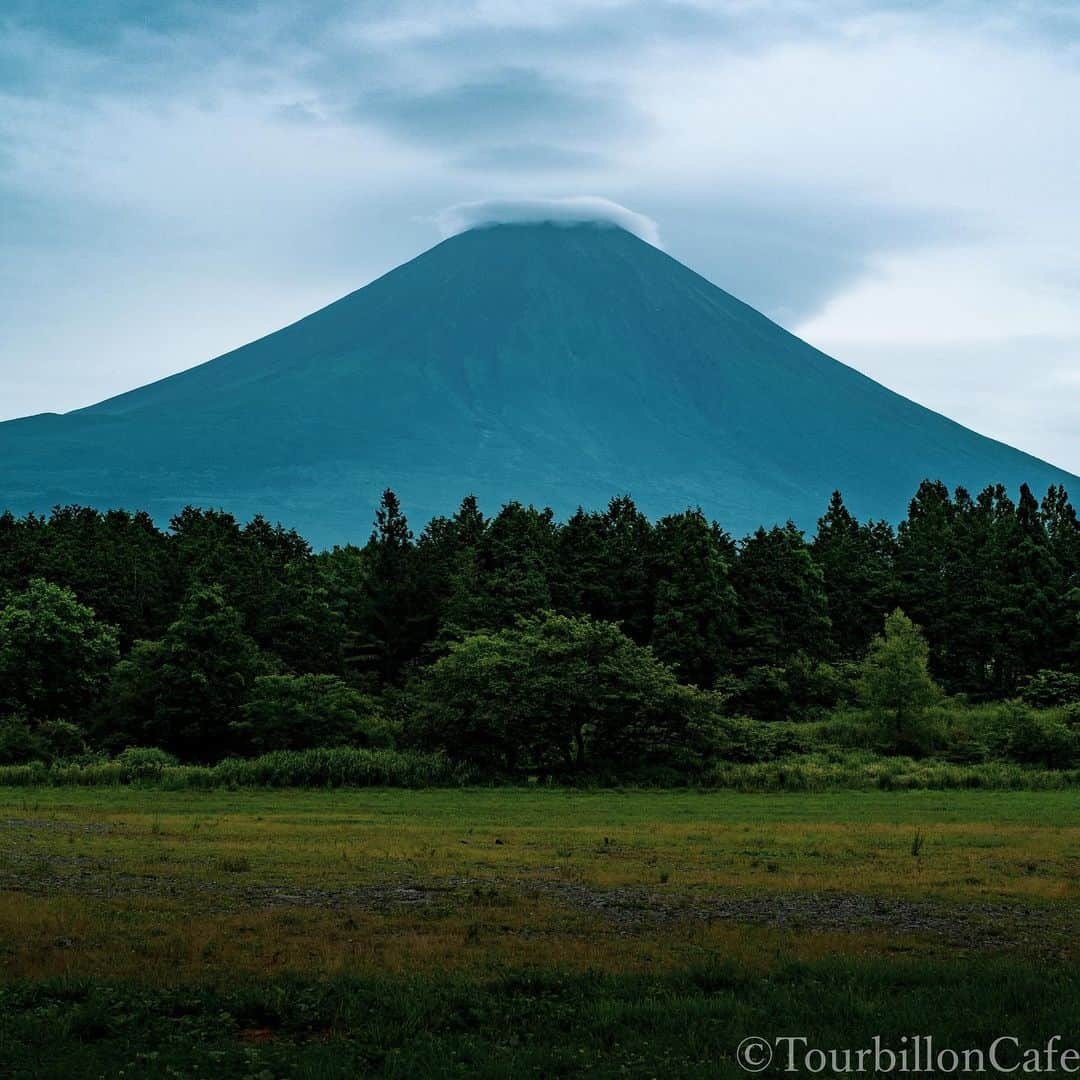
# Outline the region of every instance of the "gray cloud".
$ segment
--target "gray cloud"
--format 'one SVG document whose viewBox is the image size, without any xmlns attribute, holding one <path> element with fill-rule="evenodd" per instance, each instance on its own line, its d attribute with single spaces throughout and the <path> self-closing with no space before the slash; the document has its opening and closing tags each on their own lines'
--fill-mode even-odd
<svg viewBox="0 0 1080 1080">
<path fill-rule="evenodd" d="M 605 156 L 599 151 L 559 145 L 552 143 L 513 143 L 482 146 L 463 155 L 458 161 L 463 167 L 480 172 L 519 172 L 536 173 L 540 172 L 594 170 L 605 165 Z"/>
<path fill-rule="evenodd" d="M 610 89 L 588 88 L 557 81 L 532 70 L 511 68 L 493 71 L 478 78 L 422 93 L 400 88 L 374 90 L 364 95 L 353 108 L 357 118 L 372 119 L 409 138 L 452 145 L 465 141 L 515 138 L 558 138 L 572 126 L 578 138 L 606 138 L 625 132 L 631 125 L 642 122 Z"/>
<path fill-rule="evenodd" d="M 961 242 L 981 233 L 981 223 L 939 211 L 876 205 L 825 191 L 801 191 L 785 178 L 769 190 L 753 192 L 739 189 L 694 194 L 677 199 L 661 194 L 646 197 L 643 207 L 662 224 L 668 248 L 688 265 L 786 326 L 795 326 L 815 313 L 834 295 L 872 271 L 872 258 L 884 252 L 907 251 Z"/>
<path fill-rule="evenodd" d="M 1079 340 L 1080 231 L 1073 194 L 1080 184 L 1080 8 L 1063 0 L 768 0 L 366 0 L 84 0 L 7 0 L 0 15 L 0 415 L 79 405 L 207 358 L 364 283 L 435 240 L 430 221 L 440 206 L 589 191 L 646 213 L 661 225 L 667 250 L 720 285 L 884 379 L 919 370 L 919 398 L 983 427 L 992 410 L 987 398 L 955 391 L 978 382 L 980 349 L 995 357 L 993 392 L 1015 424 L 1008 436 L 1028 448 L 1080 468 L 1080 437 L 1037 421 L 1053 387 L 1075 387 L 1076 352 L 1057 343 Z M 1042 347 L 1046 366 L 1038 393 L 1022 374 Z"/>
</svg>

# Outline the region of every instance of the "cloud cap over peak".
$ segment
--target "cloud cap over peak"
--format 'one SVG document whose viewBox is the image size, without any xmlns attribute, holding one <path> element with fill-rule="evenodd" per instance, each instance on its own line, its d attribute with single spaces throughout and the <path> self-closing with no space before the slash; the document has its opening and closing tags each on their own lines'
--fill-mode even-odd
<svg viewBox="0 0 1080 1080">
<path fill-rule="evenodd" d="M 547 198 L 488 200 L 456 204 L 440 212 L 435 219 L 443 239 L 471 229 L 504 224 L 552 224 L 561 225 L 594 224 L 625 229 L 653 246 L 661 247 L 659 228 L 654 220 L 605 198 L 594 196 L 573 196 L 561 198 Z"/>
</svg>

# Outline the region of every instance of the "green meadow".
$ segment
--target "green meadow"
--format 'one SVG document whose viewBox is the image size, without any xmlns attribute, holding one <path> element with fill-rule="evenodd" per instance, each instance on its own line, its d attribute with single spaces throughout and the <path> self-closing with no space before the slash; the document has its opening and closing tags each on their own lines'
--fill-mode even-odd
<svg viewBox="0 0 1080 1080">
<path fill-rule="evenodd" d="M 981 1046 L 1004 1032 L 1033 1044 L 1074 1033 L 1080 1002 L 1075 926 L 1080 909 L 1080 800 L 1072 790 L 775 793 L 520 788 L 170 791 L 137 787 L 0 789 L 0 1074 L 18 1076 L 522 1076 L 736 1076 L 735 1048 L 746 1035 L 805 1035 L 822 1047 L 855 1047 L 870 1039 L 933 1034 L 940 1045 Z"/>
</svg>

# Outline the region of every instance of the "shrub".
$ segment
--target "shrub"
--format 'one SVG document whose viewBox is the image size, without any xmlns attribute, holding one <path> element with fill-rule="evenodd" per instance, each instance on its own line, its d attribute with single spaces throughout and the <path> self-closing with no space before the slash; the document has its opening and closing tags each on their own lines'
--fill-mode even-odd
<svg viewBox="0 0 1080 1080">
<path fill-rule="evenodd" d="M 1064 723 L 1058 714 L 1051 712 L 1039 713 L 1018 702 L 1006 706 L 1002 709 L 1004 722 L 999 732 L 999 752 L 1019 762 L 1038 764 L 1051 769 L 1068 769 L 1080 764 L 1080 732 Z"/>
<path fill-rule="evenodd" d="M 255 787 L 423 787 L 460 786 L 478 779 L 474 771 L 439 754 L 346 747 L 300 751 L 279 751 L 251 759 L 228 759 L 213 766 L 178 765 L 172 756 L 154 748 L 131 748 L 112 761 L 82 765 L 58 764 L 49 767 L 39 762 L 26 765 L 0 766 L 0 785 L 111 786 L 133 784 L 158 785 L 167 790 Z"/>
<path fill-rule="evenodd" d="M 1043 669 L 1030 678 L 1021 690 L 1021 698 L 1027 704 L 1036 708 L 1048 708 L 1073 705 L 1080 707 L 1080 674 L 1055 670 Z"/>
<path fill-rule="evenodd" d="M 38 730 L 34 727 L 23 716 L 11 716 L 0 719 L 0 765 L 14 765 L 44 760 L 46 756 L 43 743 Z"/>
<path fill-rule="evenodd" d="M 36 761 L 48 763 L 56 760 L 78 756 L 86 750 L 82 729 L 68 722 L 56 720 L 39 723 L 33 723 L 21 716 L 12 716 L 0 720 L 0 764 L 15 764 Z"/>
<path fill-rule="evenodd" d="M 393 742 L 390 729 L 377 714 L 373 701 L 334 675 L 264 675 L 255 680 L 250 697 L 241 709 L 243 720 L 230 724 L 256 751 L 291 750 L 347 745 L 389 747 Z"/>
<path fill-rule="evenodd" d="M 407 751 L 339 747 L 298 751 L 278 751 L 250 759 L 229 759 L 192 777 L 198 787 L 207 779 L 210 786 L 311 787 L 367 787 L 372 786 L 417 787 L 457 785 L 472 777 L 471 771 L 442 755 Z"/>
<path fill-rule="evenodd" d="M 837 710 L 826 719 L 807 725 L 803 728 L 805 735 L 811 746 L 819 748 L 834 747 L 849 749 L 876 750 L 888 749 L 888 741 L 883 735 L 879 720 L 868 710 L 849 707 Z"/>
<path fill-rule="evenodd" d="M 769 723 L 742 717 L 732 717 L 719 719 L 715 724 L 710 742 L 710 749 L 713 756 L 723 760 L 741 762 L 761 762 L 808 751 L 814 746 L 814 740 L 808 725 L 800 725 L 778 722 Z"/>
<path fill-rule="evenodd" d="M 801 652 L 784 665 L 763 665 L 752 668 L 741 678 L 721 680 L 720 687 L 729 696 L 729 707 L 732 713 L 746 715 L 758 721 L 805 721 L 819 718 L 838 705 L 852 699 L 857 672 L 851 664 L 833 665 L 813 660 Z"/>
<path fill-rule="evenodd" d="M 975 765 L 965 765 L 895 756 L 883 757 L 863 752 L 851 752 L 839 754 L 814 754 L 750 764 L 724 762 L 715 764 L 701 779 L 702 786 L 753 792 L 784 791 L 820 791 L 844 789 L 867 790 L 946 790 L 950 789 L 1039 790 L 1062 789 L 1080 786 L 1080 769 L 1052 771 L 1011 763 L 994 762 Z"/>
<path fill-rule="evenodd" d="M 125 772 L 129 780 L 135 781 L 159 779 L 166 768 L 177 765 L 177 759 L 166 751 L 152 747 L 129 747 L 117 756 L 116 762 Z"/>
</svg>

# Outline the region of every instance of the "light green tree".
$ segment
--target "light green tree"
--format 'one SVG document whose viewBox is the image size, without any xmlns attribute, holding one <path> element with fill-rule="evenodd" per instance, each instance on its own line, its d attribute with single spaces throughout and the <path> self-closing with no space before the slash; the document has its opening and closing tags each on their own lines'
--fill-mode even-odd
<svg viewBox="0 0 1080 1080">
<path fill-rule="evenodd" d="M 421 744 L 496 771 L 538 770 L 544 772 L 579 771 L 611 764 L 658 764 L 692 758 L 699 751 L 714 710 L 712 695 L 678 683 L 675 674 L 648 649 L 637 645 L 612 623 L 546 613 L 497 632 L 478 632 L 452 645 L 448 653 L 429 668 L 413 687 L 412 736 Z"/>
<path fill-rule="evenodd" d="M 925 721 L 928 710 L 940 699 L 941 691 L 929 673 L 928 664 L 929 651 L 927 643 L 920 630 L 902 610 L 898 608 L 885 618 L 884 632 L 874 638 L 862 666 L 859 691 L 862 702 L 887 724 L 898 749 L 920 748 L 925 734 Z"/>
</svg>

